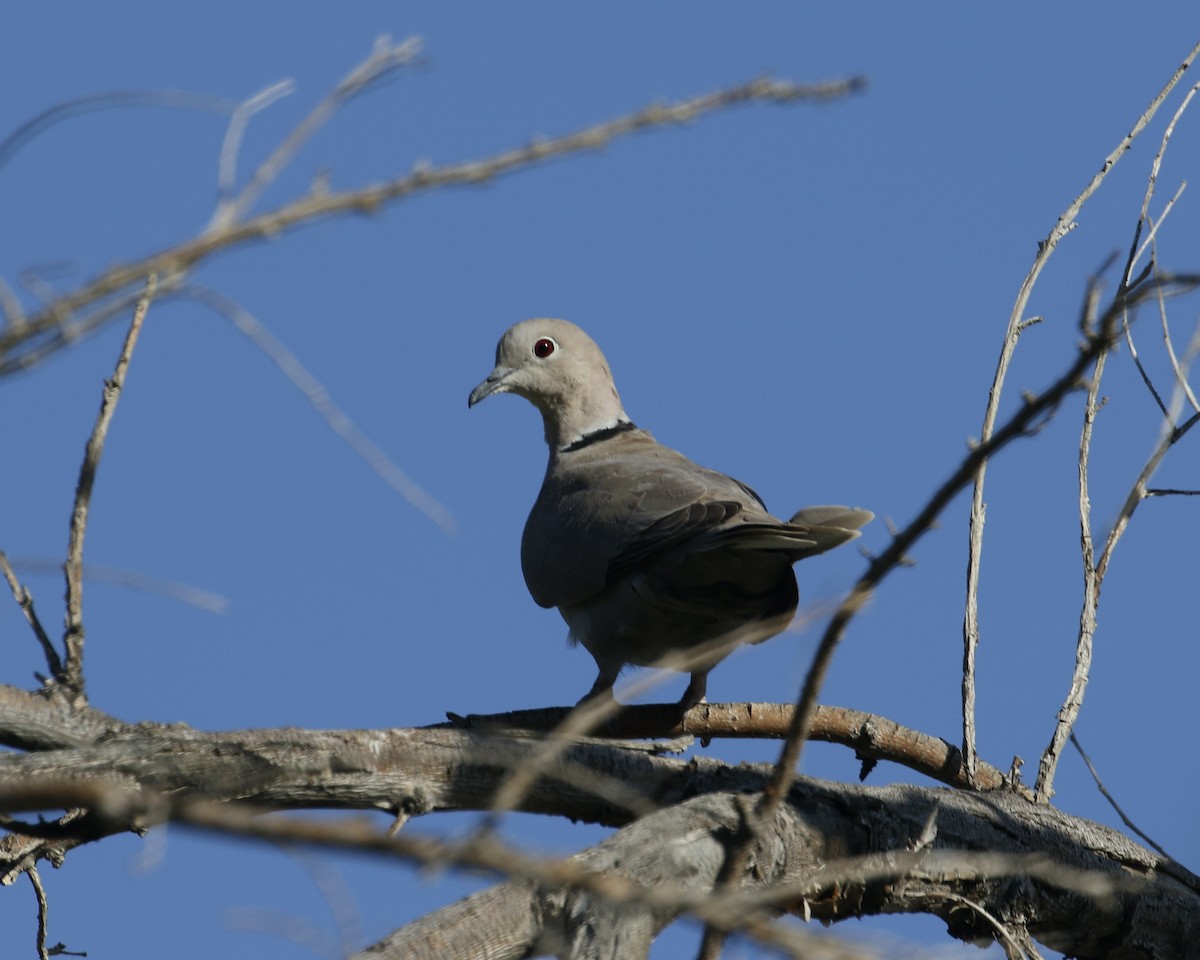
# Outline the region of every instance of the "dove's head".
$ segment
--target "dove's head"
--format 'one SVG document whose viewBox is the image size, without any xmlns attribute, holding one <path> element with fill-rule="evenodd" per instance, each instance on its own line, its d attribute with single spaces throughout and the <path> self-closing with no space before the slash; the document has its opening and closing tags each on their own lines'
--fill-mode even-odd
<svg viewBox="0 0 1200 960">
<path fill-rule="evenodd" d="M 561 450 L 589 434 L 629 421 L 624 412 L 605 358 L 593 340 L 576 325 L 560 319 L 538 318 L 519 322 L 504 333 L 497 347 L 495 368 L 470 394 L 468 402 L 470 407 L 494 393 L 512 392 L 526 398 L 540 410 L 544 420 L 546 439 L 551 448 Z"/>
</svg>

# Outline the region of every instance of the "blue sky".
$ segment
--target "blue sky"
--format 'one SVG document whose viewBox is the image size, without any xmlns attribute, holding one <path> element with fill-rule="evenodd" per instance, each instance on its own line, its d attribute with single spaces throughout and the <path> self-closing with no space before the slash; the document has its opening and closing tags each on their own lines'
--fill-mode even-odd
<svg viewBox="0 0 1200 960">
<path fill-rule="evenodd" d="M 907 523 L 977 435 L 1007 316 L 1038 244 L 1200 36 L 1194 2 L 1156 3 L 1154 25 L 1132 24 L 1125 3 L 976 5 L 654 4 L 215 3 L 170 6 L 122 1 L 105 5 L 12 3 L 6 8 L 0 136 L 62 100 L 121 90 L 176 90 L 239 101 L 286 77 L 297 89 L 252 121 L 240 157 L 243 178 L 383 34 L 424 38 L 425 62 L 341 110 L 268 191 L 259 209 L 285 204 L 320 175 L 339 190 L 493 152 L 769 73 L 802 82 L 865 74 L 867 91 L 837 104 L 740 108 L 476 187 L 421 195 L 373 216 L 333 220 L 214 257 L 196 277 L 244 306 L 292 350 L 363 430 L 455 516 L 459 532 L 449 537 L 395 494 L 334 436 L 269 360 L 216 313 L 183 300 L 153 306 L 104 455 L 87 543 L 88 562 L 187 584 L 228 599 L 223 615 L 101 582 L 87 585 L 88 675 L 94 705 L 128 720 L 182 721 L 200 728 L 420 726 L 459 713 L 573 703 L 595 676 L 587 653 L 567 647 L 563 622 L 528 598 L 518 564 L 519 535 L 546 463 L 539 420 L 523 400 L 497 399 L 467 413 L 467 392 L 490 371 L 498 335 L 525 316 L 562 315 L 586 328 L 605 350 L 632 419 L 692 458 L 750 483 L 779 515 L 826 501 L 870 507 L 879 517 L 860 542 L 876 552 L 888 542 L 886 519 Z M 335 864 L 361 920 L 360 947 L 482 882 L 355 860 L 298 858 L 169 829 L 152 842 L 120 837 L 79 851 L 46 875 L 54 940 L 95 957 L 312 956 L 277 917 L 306 918 L 329 936 L 334 922 L 310 864 Z M 0 274 L 32 308 L 23 270 L 64 291 L 105 269 L 195 235 L 212 216 L 224 115 L 132 106 L 80 115 L 43 131 L 0 168 Z M 1200 864 L 1200 832 L 1177 800 L 1200 787 L 1189 740 L 1180 746 L 1200 657 L 1190 608 L 1199 503 L 1181 497 L 1144 503 L 1117 551 L 1103 591 L 1095 664 L 1077 732 L 1124 809 L 1186 866 Z M 1069 681 L 1081 595 L 1075 467 L 1082 406 L 1075 396 L 1046 429 L 992 464 L 981 591 L 980 754 L 1004 769 L 1019 754 L 1031 779 Z M 960 497 L 850 629 L 822 697 L 957 741 L 968 498 Z M 61 584 L 36 564 L 61 562 L 77 465 L 123 333 L 113 326 L 26 374 L 2 380 L 0 548 L 18 560 L 48 625 L 58 624 Z M 1046 317 L 1018 347 L 1001 414 L 1070 363 L 1086 279 L 1129 244 L 1164 114 L 1089 203 L 1036 287 L 1029 312 Z M 1158 433 L 1157 410 L 1123 350 L 1109 365 L 1092 466 L 1094 525 L 1105 532 Z M 733 656 L 709 678 L 710 700 L 792 701 L 819 631 L 814 627 Z M 863 557 L 847 548 L 798 566 L 803 607 L 816 619 L 863 570 Z M 1187 190 L 1158 236 L 1163 264 L 1197 270 L 1197 199 Z M 1060 766 L 1056 803 L 1066 811 L 1120 826 L 1074 753 Z M 0 605 L 6 684 L 29 685 L 40 655 L 14 605 Z M 938 922 L 907 919 L 834 931 L 942 947 L 945 956 L 980 955 L 947 939 Z M 1157 207 L 1198 170 L 1197 116 L 1183 119 L 1161 174 Z M 516 817 L 511 835 L 552 852 L 597 842 L 603 831 Z M 32 952 L 34 899 L 24 883 L 0 895 L 0 938 Z M 803 772 L 840 780 L 858 774 L 849 750 L 811 745 Z M 1195 488 L 1200 456 L 1191 437 L 1164 462 L 1158 485 Z M 1138 345 L 1163 388 L 1167 371 L 1154 316 L 1145 317 Z M 774 759 L 776 746 L 734 741 L 707 750 L 729 761 Z M 666 936 L 654 956 L 693 950 L 693 929 Z M 1197 319 L 1194 300 L 1170 315 L 1181 344 Z M 410 829 L 462 831 L 471 820 L 432 817 Z M 914 779 L 885 764 L 873 783 Z M 685 680 L 672 678 L 660 698 L 676 699 Z"/>
</svg>

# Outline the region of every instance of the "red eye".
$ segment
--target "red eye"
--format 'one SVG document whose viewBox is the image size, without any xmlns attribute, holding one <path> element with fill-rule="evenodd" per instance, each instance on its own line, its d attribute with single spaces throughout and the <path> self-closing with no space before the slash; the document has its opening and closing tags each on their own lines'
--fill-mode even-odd
<svg viewBox="0 0 1200 960">
<path fill-rule="evenodd" d="M 533 346 L 533 355 L 539 359 L 545 359 L 551 355 L 556 349 L 556 344 L 551 338 L 539 338 Z"/>
</svg>

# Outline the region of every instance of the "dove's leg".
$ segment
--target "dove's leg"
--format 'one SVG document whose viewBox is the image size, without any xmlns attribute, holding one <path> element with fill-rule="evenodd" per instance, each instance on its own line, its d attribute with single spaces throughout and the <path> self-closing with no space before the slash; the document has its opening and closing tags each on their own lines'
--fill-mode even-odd
<svg viewBox="0 0 1200 960">
<path fill-rule="evenodd" d="M 591 689 L 579 702 L 580 704 L 598 698 L 613 699 L 612 689 L 620 672 L 621 664 L 601 664 L 598 660 L 599 672 L 597 678 Z"/>
<path fill-rule="evenodd" d="M 707 702 L 706 697 L 706 689 L 708 670 L 692 672 L 690 682 L 679 703 L 680 712 L 686 712 L 698 704 Z"/>
</svg>

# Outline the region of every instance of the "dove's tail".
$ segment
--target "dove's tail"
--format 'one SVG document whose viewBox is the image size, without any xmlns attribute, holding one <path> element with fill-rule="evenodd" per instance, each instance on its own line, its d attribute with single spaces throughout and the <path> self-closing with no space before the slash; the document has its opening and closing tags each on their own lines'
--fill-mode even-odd
<svg viewBox="0 0 1200 960">
<path fill-rule="evenodd" d="M 874 518 L 874 514 L 870 511 L 842 506 L 829 505 L 803 508 L 789 519 L 790 524 L 808 528 L 809 537 L 816 543 L 816 548 L 809 551 L 804 555 L 810 555 L 823 552 L 860 536 L 859 530 Z"/>
</svg>

